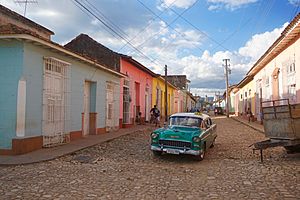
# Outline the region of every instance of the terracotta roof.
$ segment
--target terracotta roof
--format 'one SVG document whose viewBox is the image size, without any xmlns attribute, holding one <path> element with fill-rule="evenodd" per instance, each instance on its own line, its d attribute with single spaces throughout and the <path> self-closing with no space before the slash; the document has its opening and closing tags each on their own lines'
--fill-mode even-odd
<svg viewBox="0 0 300 200">
<path fill-rule="evenodd" d="M 31 35 L 35 37 L 37 37 L 41 39 L 43 38 L 41 37 L 36 33 L 27 29 L 22 28 L 13 24 L 4 24 L 6 25 L 1 25 L 0 28 L 0 33 L 1 35 L 6 34 L 26 34 Z"/>
<path fill-rule="evenodd" d="M 156 74 L 146 67 L 134 59 L 130 56 L 125 55 L 121 54 L 118 55 L 120 55 L 122 59 L 124 59 L 129 62 L 135 66 L 139 69 L 149 74 L 153 77 L 157 77 L 157 74 Z"/>
<path fill-rule="evenodd" d="M 89 57 L 108 68 L 112 69 L 116 71 L 120 72 L 120 55 L 101 44 L 96 41 L 87 35 L 85 34 L 80 34 L 75 38 L 64 46 L 68 49 L 72 51 Z"/>
<path fill-rule="evenodd" d="M 236 86 L 238 88 L 242 88 L 243 87 L 251 81 L 253 80 L 253 76 L 250 76 L 248 75 L 244 77 Z"/>
<path fill-rule="evenodd" d="M 42 31 L 48 32 L 51 35 L 55 35 L 53 34 L 55 33 L 50 30 L 36 23 L 25 17 L 24 17 L 21 15 L 5 7 L 0 4 L 0 12 L 9 16 L 29 26 L 33 27 Z"/>
</svg>

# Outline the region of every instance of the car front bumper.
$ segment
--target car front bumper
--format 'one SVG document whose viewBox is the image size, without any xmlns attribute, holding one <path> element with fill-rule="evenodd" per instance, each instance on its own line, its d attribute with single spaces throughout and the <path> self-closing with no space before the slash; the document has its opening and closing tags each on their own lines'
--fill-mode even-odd
<svg viewBox="0 0 300 200">
<path fill-rule="evenodd" d="M 202 150 L 195 150 L 187 149 L 183 149 L 167 148 L 155 146 L 151 146 L 151 150 L 154 151 L 159 151 L 169 153 L 168 151 L 173 150 L 176 152 L 178 152 L 178 154 L 188 154 L 197 156 L 200 155 L 201 151 Z"/>
</svg>

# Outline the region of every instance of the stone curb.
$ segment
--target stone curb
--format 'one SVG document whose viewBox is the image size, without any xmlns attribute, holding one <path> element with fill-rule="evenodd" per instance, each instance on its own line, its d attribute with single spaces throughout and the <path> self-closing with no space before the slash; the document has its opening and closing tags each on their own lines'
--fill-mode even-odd
<svg viewBox="0 0 300 200">
<path fill-rule="evenodd" d="M 52 156 L 50 155 L 43 158 L 38 159 L 34 160 L 35 159 L 31 160 L 30 155 L 26 155 L 28 156 L 28 160 L 26 161 L 19 161 L 21 162 L 16 161 L 14 162 L 10 160 L 9 161 L 5 163 L 6 162 L 1 163 L 1 157 L 0 160 L 0 166 L 11 166 L 26 165 L 44 162 L 54 160 L 64 156 L 69 155 L 78 151 L 91 147 L 107 142 L 108 142 L 121 137 L 124 136 L 136 133 L 147 131 L 151 131 L 152 129 L 152 127 L 146 127 L 144 128 L 135 130 L 127 132 L 127 133 L 116 135 L 114 137 L 105 139 L 95 143 L 89 144 L 85 146 L 79 147 L 75 149 L 68 151 L 60 153 L 56 153 L 58 154 Z M 67 145 L 69 144 L 64 144 Z"/>
<path fill-rule="evenodd" d="M 229 117 L 232 119 L 245 125 L 255 130 L 260 132 L 260 133 L 264 134 L 264 131 L 259 128 L 256 127 L 251 124 L 238 119 L 235 117 Z"/>
</svg>

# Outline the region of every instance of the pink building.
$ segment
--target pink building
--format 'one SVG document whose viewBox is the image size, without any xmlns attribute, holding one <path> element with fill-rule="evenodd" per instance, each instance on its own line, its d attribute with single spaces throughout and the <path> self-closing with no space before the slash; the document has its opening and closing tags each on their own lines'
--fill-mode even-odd
<svg viewBox="0 0 300 200">
<path fill-rule="evenodd" d="M 120 127 L 124 128 L 129 127 L 135 123 L 137 118 L 138 114 L 141 113 L 141 121 L 149 121 L 150 117 L 151 102 L 152 96 L 152 80 L 155 75 L 153 72 L 131 57 L 125 55 L 121 55 L 120 66 L 120 71 L 128 77 L 122 78 L 120 84 L 120 92 L 121 96 L 120 101 L 120 118 L 119 116 L 120 123 Z"/>
<path fill-rule="evenodd" d="M 181 112 L 185 112 L 184 107 L 184 92 L 178 89 L 179 90 L 175 90 L 175 94 L 174 99 L 175 97 L 174 106 L 174 112 L 176 113 Z"/>
</svg>

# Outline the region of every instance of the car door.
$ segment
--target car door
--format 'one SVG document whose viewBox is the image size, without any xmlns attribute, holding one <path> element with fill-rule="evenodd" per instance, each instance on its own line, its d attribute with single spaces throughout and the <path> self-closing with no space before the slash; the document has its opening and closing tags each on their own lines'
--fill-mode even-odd
<svg viewBox="0 0 300 200">
<path fill-rule="evenodd" d="M 210 132 L 212 140 L 212 144 L 217 136 L 216 130 L 217 126 L 214 122 L 213 124 L 213 122 L 210 117 L 209 120 L 211 125 L 210 126 L 211 131 L 210 129 Z"/>
<path fill-rule="evenodd" d="M 202 125 L 201 126 L 201 127 L 203 131 L 202 135 L 201 136 L 201 140 L 203 141 L 202 143 L 203 145 L 205 141 L 206 145 L 206 150 L 210 145 L 210 126 L 208 126 L 208 124 L 207 119 L 203 119 L 202 123 L 204 124 Z M 202 126 L 204 125 L 204 127 Z"/>
<path fill-rule="evenodd" d="M 207 147 L 210 147 L 213 141 L 213 139 L 212 135 L 213 131 L 212 128 L 213 130 L 212 122 L 210 118 L 207 118 L 205 121 L 207 128 Z"/>
</svg>

